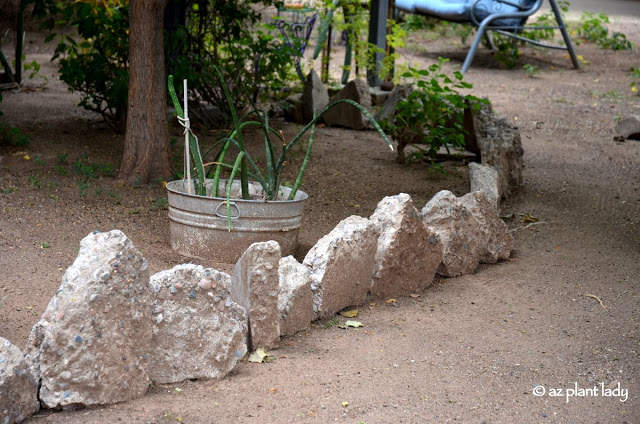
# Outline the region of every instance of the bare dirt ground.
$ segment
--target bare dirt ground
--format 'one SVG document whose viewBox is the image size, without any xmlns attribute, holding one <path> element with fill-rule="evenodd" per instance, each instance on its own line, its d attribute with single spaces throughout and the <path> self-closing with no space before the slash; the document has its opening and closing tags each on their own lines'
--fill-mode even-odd
<svg viewBox="0 0 640 424">
<path fill-rule="evenodd" d="M 502 206 L 502 214 L 531 214 L 544 223 L 514 232 L 519 250 L 514 259 L 497 265 L 480 267 L 475 274 L 455 279 L 439 279 L 417 297 L 399 297 L 396 302 L 377 301 L 360 307 L 361 329 L 344 330 L 319 323 L 310 330 L 283 340 L 273 364 L 240 363 L 235 372 L 221 381 L 196 381 L 168 386 L 153 386 L 144 398 L 117 405 L 62 412 L 40 411 L 29 423 L 179 422 L 198 423 L 362 422 L 367 423 L 640 423 L 640 142 L 613 142 L 616 117 L 640 113 L 640 98 L 629 90 L 629 68 L 640 65 L 637 52 L 610 52 L 585 43 L 577 50 L 589 63 L 577 72 L 563 53 L 525 48 L 522 62 L 538 66 L 542 72 L 532 79 L 522 70 L 502 70 L 488 52 L 482 50 L 465 78 L 474 85 L 474 95 L 489 96 L 496 110 L 519 126 L 525 151 L 525 185 Z M 93 230 L 122 229 L 149 260 L 152 273 L 189 261 L 170 250 L 162 183 L 129 187 L 107 175 L 119 165 L 123 137 L 112 133 L 94 117 L 73 106 L 77 100 L 56 80 L 55 69 L 48 65 L 42 68 L 50 83 L 29 82 L 19 91 L 4 92 L 3 121 L 20 127 L 31 139 L 30 147 L 0 151 L 0 296 L 8 296 L 0 311 L 0 334 L 21 348 L 60 283 L 63 272 L 74 260 L 80 240 Z M 384 196 L 407 191 L 420 209 L 441 188 L 462 195 L 469 189 L 465 164 L 445 163 L 448 174 L 432 173 L 425 164 L 400 165 L 373 133 L 321 128 L 304 186 L 309 196 L 298 258 L 342 219 L 352 214 L 369 216 Z M 412 56 L 418 63 L 433 63 L 439 55 L 452 57 L 451 65 L 460 64 L 466 50 L 449 41 L 424 43 L 424 52 Z M 50 56 L 39 35 L 28 34 L 27 59 L 47 63 Z M 618 19 L 614 26 L 640 45 L 640 19 Z M 597 395 L 566 397 L 567 389 L 595 389 Z M 623 392 L 605 395 L 604 389 L 622 388 Z M 518 219 L 508 222 L 515 229 L 525 225 Z M 203 264 L 230 271 L 231 265 Z M 544 395 L 535 396 L 536 386 L 544 387 Z M 292 125 L 282 124 L 287 133 Z"/>
</svg>

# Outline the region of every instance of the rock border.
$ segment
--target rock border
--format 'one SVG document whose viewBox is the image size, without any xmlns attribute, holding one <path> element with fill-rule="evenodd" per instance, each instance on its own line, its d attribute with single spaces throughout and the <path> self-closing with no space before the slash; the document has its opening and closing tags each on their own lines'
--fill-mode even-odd
<svg viewBox="0 0 640 424">
<path fill-rule="evenodd" d="M 3 423 L 19 422 L 37 411 L 33 401 L 36 397 L 44 407 L 104 405 L 130 400 L 144 395 L 152 381 L 173 383 L 194 378 L 221 378 L 228 374 L 249 349 L 276 348 L 282 335 L 288 336 L 309 328 L 312 321 L 332 316 L 346 307 L 360 305 L 370 300 L 411 294 L 429 287 L 436 275 L 457 276 L 472 273 L 479 263 L 492 263 L 509 258 L 515 251 L 514 239 L 498 214 L 494 197 L 490 201 L 484 192 L 473 192 L 459 198 L 448 191 L 440 191 L 418 213 L 408 193 L 383 198 L 370 218 L 355 216 L 345 219 L 313 246 L 301 264 L 292 257 L 281 258 L 279 245 L 274 241 L 252 244 L 237 263 L 235 276 L 188 263 L 149 277 L 146 261 L 122 231 L 94 232 L 83 239 L 77 259 L 64 275 L 61 287 L 32 331 L 25 354 L 10 345 L 13 368 L 24 369 L 24 384 L 19 386 L 5 377 L 8 362 L 4 349 L 0 361 L 0 393 L 26 400 L 9 411 L 0 411 Z M 123 334 L 131 338 L 125 363 L 115 362 L 109 367 L 111 337 L 122 348 Z M 111 372 L 107 385 L 87 384 L 106 368 L 125 367 L 122 372 Z M 174 363 L 186 354 L 190 355 L 188 363 Z M 170 336 L 176 350 L 165 342 Z M 185 322 L 193 325 L 183 329 Z"/>
</svg>

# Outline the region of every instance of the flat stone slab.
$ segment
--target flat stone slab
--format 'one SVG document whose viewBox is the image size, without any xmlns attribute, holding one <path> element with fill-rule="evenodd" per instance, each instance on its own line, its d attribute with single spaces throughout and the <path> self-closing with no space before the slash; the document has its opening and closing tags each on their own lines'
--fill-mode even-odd
<svg viewBox="0 0 640 424">
<path fill-rule="evenodd" d="M 231 371 L 246 353 L 247 316 L 245 309 L 232 301 L 230 291 L 231 277 L 227 274 L 211 269 L 206 269 L 199 265 L 184 264 L 150 276 L 150 287 L 155 295 L 152 310 L 153 331 L 151 343 L 151 358 L 149 362 L 149 374 L 152 381 L 161 384 L 178 382 L 190 379 L 207 378 L 222 378 Z"/>
<path fill-rule="evenodd" d="M 39 402 L 37 398 L 38 386 L 37 380 L 30 370 L 28 362 L 26 361 L 22 352 L 14 345 L 4 338 L 0 337 L 0 423 L 19 423 L 38 411 L 39 407 Z"/>
<path fill-rule="evenodd" d="M 300 263 L 292 256 L 283 257 L 279 262 L 279 286 L 278 309 L 280 316 L 280 332 L 281 336 L 288 336 L 293 335 L 299 331 L 308 329 L 313 319 L 313 298 L 311 288 L 312 281 L 310 272 L 308 268 Z"/>
<path fill-rule="evenodd" d="M 151 311 L 152 302 L 147 262 L 122 231 L 90 234 L 81 241 L 77 259 L 64 274 L 60 288 L 51 300 L 40 320 L 33 328 L 27 343 L 26 352 L 32 371 L 41 384 L 39 395 L 42 404 L 51 409 L 68 405 L 103 405 L 126 401 L 143 396 L 149 385 L 148 363 L 152 333 Z"/>
<path fill-rule="evenodd" d="M 430 285 L 443 258 L 442 245 L 437 234 L 427 228 L 408 194 L 403 193 L 398 195 L 386 197 L 378 203 L 376 210 L 370 219 L 376 227 L 379 236 L 375 258 L 375 266 L 372 280 L 371 295 L 375 298 L 404 295 L 421 291 Z"/>
<path fill-rule="evenodd" d="M 348 306 L 361 304 L 365 302 L 371 287 L 371 278 L 374 268 L 374 261 L 377 248 L 377 236 L 374 225 L 370 220 L 357 216 L 350 216 L 339 223 L 333 230 L 318 241 L 310 250 L 302 263 L 309 268 L 311 273 L 314 307 L 314 320 L 329 317 Z"/>
<path fill-rule="evenodd" d="M 248 324 L 249 332 L 247 345 L 251 351 L 261 348 L 270 349 L 278 346 L 280 334 L 278 306 L 279 286 L 279 273 L 278 269 L 281 256 L 280 245 L 275 241 L 253 243 L 241 257 L 236 264 L 231 286 L 232 299 L 248 311 Z"/>
</svg>

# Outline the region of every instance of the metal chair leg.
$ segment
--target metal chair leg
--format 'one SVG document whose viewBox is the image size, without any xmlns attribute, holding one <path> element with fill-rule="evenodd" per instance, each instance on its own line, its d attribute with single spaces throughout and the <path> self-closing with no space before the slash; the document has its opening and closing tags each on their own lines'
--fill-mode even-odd
<svg viewBox="0 0 640 424">
<path fill-rule="evenodd" d="M 552 10 L 554 14 L 568 51 L 573 64 L 576 69 L 581 69 L 581 66 L 574 49 L 570 37 L 563 20 L 561 12 L 555 0 L 549 0 L 550 5 Z"/>
<path fill-rule="evenodd" d="M 465 73 L 471 65 L 477 49 L 480 43 L 485 36 L 486 32 L 486 27 L 488 22 L 484 21 L 478 28 L 477 33 L 467 55 L 461 69 L 461 73 Z"/>
</svg>

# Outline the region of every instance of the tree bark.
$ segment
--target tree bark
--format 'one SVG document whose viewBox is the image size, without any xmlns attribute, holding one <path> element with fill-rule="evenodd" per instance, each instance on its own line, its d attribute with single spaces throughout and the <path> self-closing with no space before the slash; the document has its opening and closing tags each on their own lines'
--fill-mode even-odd
<svg viewBox="0 0 640 424">
<path fill-rule="evenodd" d="M 144 183 L 157 178 L 167 178 L 170 174 L 168 140 L 164 49 L 163 34 L 165 10 L 168 0 L 131 0 L 129 8 L 130 26 L 129 68 L 130 76 L 128 94 L 128 108 L 123 157 L 118 177 L 126 180 Z"/>
</svg>

